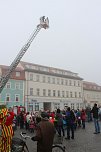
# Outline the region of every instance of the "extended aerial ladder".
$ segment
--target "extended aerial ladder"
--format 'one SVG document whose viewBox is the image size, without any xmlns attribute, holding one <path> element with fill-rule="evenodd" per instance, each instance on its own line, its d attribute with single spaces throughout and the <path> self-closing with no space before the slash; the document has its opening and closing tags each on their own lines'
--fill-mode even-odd
<svg viewBox="0 0 101 152">
<path fill-rule="evenodd" d="M 48 16 L 46 19 L 45 16 L 42 16 L 40 19 L 40 24 L 37 25 L 37 27 L 30 37 L 27 42 L 22 48 L 14 60 L 11 64 L 8 71 L 5 75 L 6 76 L 1 77 L 0 88 L 0 94 L 8 81 L 11 75 L 11 74 L 15 69 L 19 63 L 21 59 L 24 55 L 30 46 L 32 42 L 36 36 L 42 28 L 46 29 L 49 28 L 49 23 Z"/>
</svg>

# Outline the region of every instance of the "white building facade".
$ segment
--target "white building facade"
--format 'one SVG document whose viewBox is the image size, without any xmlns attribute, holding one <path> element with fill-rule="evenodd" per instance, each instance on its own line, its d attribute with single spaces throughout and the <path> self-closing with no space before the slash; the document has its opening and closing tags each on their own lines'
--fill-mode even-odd
<svg viewBox="0 0 101 152">
<path fill-rule="evenodd" d="M 94 105 L 94 103 L 97 103 L 99 107 L 100 105 L 101 107 L 101 86 L 97 85 L 97 84 L 92 82 L 88 82 L 84 81 L 83 84 L 83 98 L 85 107 L 89 107 L 88 106 L 92 108 Z"/>
<path fill-rule="evenodd" d="M 73 73 L 73 72 L 60 69 L 53 68 L 40 65 L 33 64 L 25 62 L 20 62 L 19 66 L 23 67 L 25 71 L 25 79 L 26 77 L 25 85 L 25 105 L 27 109 L 27 111 L 31 111 L 48 110 L 53 111 L 57 109 L 57 108 L 64 109 L 69 106 L 70 107 L 73 109 L 79 109 L 83 107 L 84 106 L 83 99 L 83 79 L 79 77 L 77 73 Z"/>
</svg>

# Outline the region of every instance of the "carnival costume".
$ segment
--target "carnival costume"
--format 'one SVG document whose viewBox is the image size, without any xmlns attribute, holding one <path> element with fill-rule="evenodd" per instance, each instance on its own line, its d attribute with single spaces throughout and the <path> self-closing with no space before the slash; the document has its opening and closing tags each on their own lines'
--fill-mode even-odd
<svg viewBox="0 0 101 152">
<path fill-rule="evenodd" d="M 9 152 L 10 151 L 12 138 L 14 133 L 13 134 L 12 122 L 14 118 L 14 113 L 13 112 L 9 112 L 5 105 L 0 105 L 0 152 Z"/>
</svg>

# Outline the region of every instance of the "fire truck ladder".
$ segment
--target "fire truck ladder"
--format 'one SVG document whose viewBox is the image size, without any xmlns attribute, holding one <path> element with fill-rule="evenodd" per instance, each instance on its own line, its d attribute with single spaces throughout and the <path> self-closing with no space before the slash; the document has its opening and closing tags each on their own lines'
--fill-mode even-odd
<svg viewBox="0 0 101 152">
<path fill-rule="evenodd" d="M 49 28 L 49 21 L 47 17 L 45 20 L 45 16 L 42 16 L 40 19 L 40 24 L 37 25 L 37 27 L 30 37 L 27 42 L 22 48 L 14 60 L 11 64 L 8 71 L 5 76 L 1 78 L 0 87 L 0 94 L 8 81 L 11 75 L 11 74 L 15 69 L 19 63 L 21 59 L 24 55 L 30 46 L 32 42 L 41 29 L 42 28 L 46 29 Z"/>
</svg>

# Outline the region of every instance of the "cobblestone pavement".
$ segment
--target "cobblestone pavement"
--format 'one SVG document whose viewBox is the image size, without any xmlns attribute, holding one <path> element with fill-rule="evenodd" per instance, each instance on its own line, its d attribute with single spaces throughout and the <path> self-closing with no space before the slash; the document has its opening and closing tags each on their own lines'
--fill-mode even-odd
<svg viewBox="0 0 101 152">
<path fill-rule="evenodd" d="M 86 129 L 78 128 L 77 129 L 75 132 L 75 138 L 74 140 L 70 139 L 72 140 L 68 140 L 64 139 L 63 141 L 63 144 L 66 148 L 66 152 L 100 152 L 101 150 L 101 133 L 99 134 L 93 134 L 94 132 L 94 126 L 93 122 L 89 122 L 91 123 L 86 123 Z M 28 138 L 27 143 L 28 147 L 30 152 L 36 152 L 36 142 L 34 142 L 29 139 Z M 15 132 L 15 136 L 19 137 L 19 133 L 22 131 L 19 129 Z M 28 132 L 28 135 L 33 136 L 33 132 L 32 134 Z"/>
</svg>

